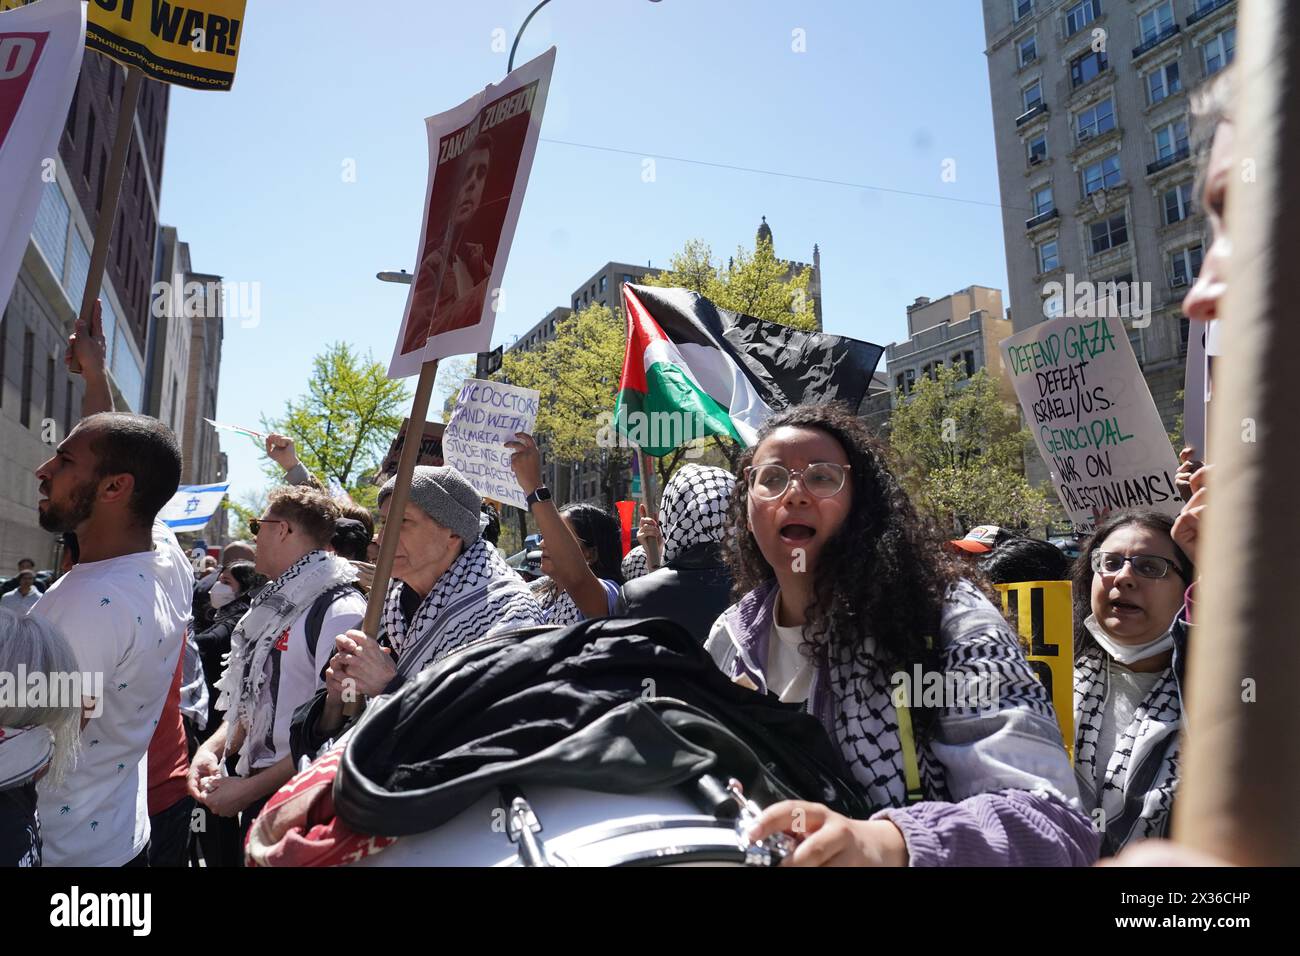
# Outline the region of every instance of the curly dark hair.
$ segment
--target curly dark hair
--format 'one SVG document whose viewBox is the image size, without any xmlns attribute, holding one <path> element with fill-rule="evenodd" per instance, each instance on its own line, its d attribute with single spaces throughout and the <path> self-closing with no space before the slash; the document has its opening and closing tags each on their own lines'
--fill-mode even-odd
<svg viewBox="0 0 1300 956">
<path fill-rule="evenodd" d="M 853 505 L 841 528 L 823 545 L 822 554 L 836 556 L 813 567 L 813 599 L 806 612 L 809 649 L 824 660 L 827 645 L 849 648 L 863 665 L 886 673 L 920 664 L 927 669 L 937 669 L 940 622 L 946 594 L 960 580 L 974 575 L 941 545 L 944 539 L 916 510 L 887 464 L 884 447 L 843 404 L 804 404 L 782 411 L 763 424 L 756 443 L 742 454 L 737 465 L 742 474 L 764 439 L 782 427 L 815 429 L 838 441 L 849 461 Z M 742 478 L 731 498 L 724 552 L 737 597 L 775 578 L 775 572 L 762 554 L 748 524 L 748 486 Z M 932 726 L 933 715 L 918 714 L 922 730 Z M 872 636 L 876 645 L 874 652 L 867 650 Z"/>
<path fill-rule="evenodd" d="M 1169 537 L 1175 556 L 1178 571 L 1185 585 L 1190 585 L 1196 576 L 1193 563 L 1172 538 L 1173 518 L 1154 509 L 1134 508 L 1114 513 L 1097 527 L 1071 568 L 1074 639 L 1074 654 L 1076 662 L 1088 649 L 1097 647 L 1096 642 L 1082 622 L 1092 613 L 1091 592 L 1094 575 L 1091 565 L 1092 555 L 1113 532 L 1123 527 L 1135 525 Z"/>
</svg>

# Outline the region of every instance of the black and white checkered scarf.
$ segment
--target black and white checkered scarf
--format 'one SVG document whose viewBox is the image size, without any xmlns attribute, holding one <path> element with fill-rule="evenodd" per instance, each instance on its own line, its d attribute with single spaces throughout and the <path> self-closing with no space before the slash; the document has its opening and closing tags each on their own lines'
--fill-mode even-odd
<svg viewBox="0 0 1300 956">
<path fill-rule="evenodd" d="M 638 545 L 629 550 L 622 560 L 621 569 L 625 582 L 643 576 L 647 573 L 647 557 L 643 547 Z"/>
<path fill-rule="evenodd" d="M 351 563 L 330 552 L 315 550 L 305 555 L 256 593 L 248 611 L 238 622 L 231 636 L 231 649 L 224 662 L 223 674 L 215 686 L 219 693 L 217 708 L 226 712 L 245 727 L 244 743 L 240 752 L 238 773 L 248 774 L 248 756 L 252 742 L 263 740 L 274 721 L 274 707 L 258 707 L 267 669 L 266 661 L 277 641 L 322 593 L 338 585 L 357 581 L 357 572 Z"/>
<path fill-rule="evenodd" d="M 409 679 L 457 647 L 495 632 L 542 623 L 542 612 L 528 585 L 504 561 L 495 547 L 480 537 L 467 548 L 438 580 L 419 605 L 408 624 L 401 613 L 401 582 L 391 581 L 384 605 L 381 636 L 397 654 L 397 673 Z"/>
<path fill-rule="evenodd" d="M 1182 717 L 1181 697 L 1175 669 L 1171 662 L 1137 707 L 1129 726 L 1124 729 L 1106 768 L 1099 793 L 1097 787 L 1097 751 L 1109 688 L 1108 657 L 1102 649 L 1093 646 L 1077 658 L 1074 669 L 1075 726 L 1075 769 L 1085 810 L 1099 808 L 1105 813 L 1104 851 L 1116 852 L 1131 841 L 1166 834 L 1178 779 Z"/>
<path fill-rule="evenodd" d="M 687 548 L 697 544 L 722 541 L 729 499 L 736 482 L 732 474 L 720 468 L 690 463 L 679 469 L 669 480 L 661 497 L 659 519 L 663 537 L 663 560 L 666 565 Z"/>
</svg>

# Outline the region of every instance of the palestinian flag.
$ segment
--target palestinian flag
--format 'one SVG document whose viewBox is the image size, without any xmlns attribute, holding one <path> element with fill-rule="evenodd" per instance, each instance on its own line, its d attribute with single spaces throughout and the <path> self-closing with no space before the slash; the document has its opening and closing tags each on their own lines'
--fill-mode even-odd
<svg viewBox="0 0 1300 956">
<path fill-rule="evenodd" d="M 730 437 L 746 447 L 753 444 L 759 427 L 774 411 L 803 402 L 844 402 L 857 411 L 884 349 L 879 346 L 840 336 L 804 331 L 718 308 L 707 299 L 691 291 L 624 284 L 623 293 L 627 330 L 627 345 L 613 425 L 626 440 L 651 455 L 662 456 L 689 440 L 715 434 Z"/>
</svg>

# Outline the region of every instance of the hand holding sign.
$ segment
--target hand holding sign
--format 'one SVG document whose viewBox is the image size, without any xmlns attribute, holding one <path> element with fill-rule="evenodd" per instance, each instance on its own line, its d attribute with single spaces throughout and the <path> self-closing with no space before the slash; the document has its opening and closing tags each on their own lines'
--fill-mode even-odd
<svg viewBox="0 0 1300 956">
<path fill-rule="evenodd" d="M 70 373 L 91 376 L 102 375 L 106 366 L 107 345 L 102 326 L 102 301 L 96 300 L 91 311 L 89 325 L 80 317 L 75 321 L 74 331 L 68 338 L 67 350 L 65 354 L 65 363 Z"/>
<path fill-rule="evenodd" d="M 443 434 L 442 447 L 444 462 L 460 471 L 480 495 L 527 509 L 526 495 L 542 484 L 540 455 L 531 436 L 535 424 L 540 398 L 539 391 L 489 381 L 467 379 L 461 389 L 454 413 Z M 512 448 L 518 449 L 512 459 L 510 454 Z"/>
</svg>

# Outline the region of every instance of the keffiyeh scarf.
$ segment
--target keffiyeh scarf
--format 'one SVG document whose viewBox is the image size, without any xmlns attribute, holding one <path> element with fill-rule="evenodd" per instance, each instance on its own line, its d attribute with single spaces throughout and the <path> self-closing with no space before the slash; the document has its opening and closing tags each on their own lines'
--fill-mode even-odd
<svg viewBox="0 0 1300 956">
<path fill-rule="evenodd" d="M 621 569 L 625 582 L 643 576 L 647 573 L 647 557 L 643 547 L 638 545 L 629 550 L 622 560 Z"/>
<path fill-rule="evenodd" d="M 496 549 L 480 537 L 467 548 L 438 580 L 407 623 L 401 612 L 401 581 L 391 582 L 384 606 L 382 635 L 398 656 L 397 673 L 409 679 L 457 647 L 498 631 L 542 623 L 542 613 L 528 586 L 504 561 Z"/>
<path fill-rule="evenodd" d="M 231 638 L 231 649 L 226 659 L 223 675 L 216 685 L 219 694 L 217 708 L 233 714 L 246 730 L 237 768 L 239 775 L 247 775 L 252 743 L 264 739 L 274 720 L 275 707 L 259 705 L 266 674 L 266 661 L 277 641 L 322 593 L 339 585 L 357 581 L 357 572 L 349 562 L 324 550 L 315 550 L 302 557 L 277 578 L 261 589 L 251 602 L 249 611 L 238 621 Z"/>
<path fill-rule="evenodd" d="M 1182 710 L 1177 675 L 1171 663 L 1136 708 L 1129 726 L 1124 728 L 1106 767 L 1099 793 L 1097 789 L 1097 751 L 1109 688 L 1108 655 L 1094 646 L 1079 657 L 1074 667 L 1075 733 L 1075 769 L 1085 809 L 1101 808 L 1107 819 L 1102 853 L 1115 852 L 1131 841 L 1166 834 L 1178 780 Z"/>
<path fill-rule="evenodd" d="M 663 560 L 666 565 L 688 547 L 696 544 L 722 541 L 730 497 L 736 482 L 734 475 L 720 468 L 691 463 L 684 466 L 673 475 L 665 487 L 661 500 L 659 518 L 663 536 Z"/>
</svg>

